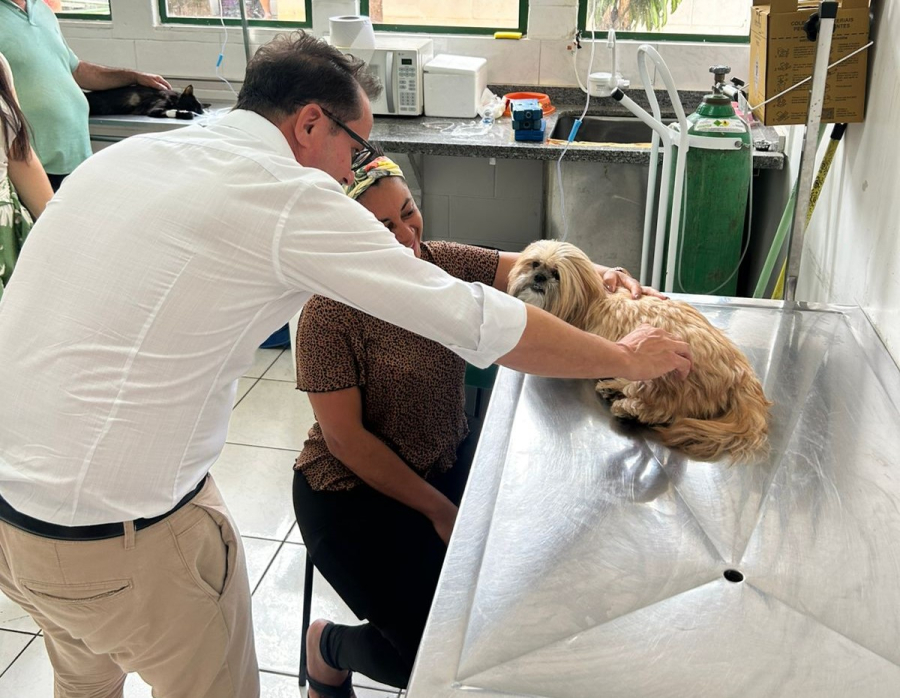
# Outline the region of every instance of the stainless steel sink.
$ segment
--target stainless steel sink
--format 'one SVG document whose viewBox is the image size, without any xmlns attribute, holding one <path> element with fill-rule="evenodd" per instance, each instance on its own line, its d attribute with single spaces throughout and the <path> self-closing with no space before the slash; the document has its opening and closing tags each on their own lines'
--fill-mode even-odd
<svg viewBox="0 0 900 698">
<path fill-rule="evenodd" d="M 652 135 L 652 129 L 648 126 L 634 117 L 585 116 L 575 140 L 588 142 L 625 144 L 642 143 L 650 143 Z M 551 138 L 566 140 L 578 115 L 560 115 L 551 134 Z"/>
</svg>

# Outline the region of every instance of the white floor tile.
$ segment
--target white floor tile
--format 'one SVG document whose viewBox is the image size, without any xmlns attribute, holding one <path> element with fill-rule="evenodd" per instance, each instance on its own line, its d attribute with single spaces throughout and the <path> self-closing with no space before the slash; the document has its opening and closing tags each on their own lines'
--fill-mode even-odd
<svg viewBox="0 0 900 698">
<path fill-rule="evenodd" d="M 300 452 L 309 429 L 315 420 L 308 398 L 288 382 L 260 380 L 233 411 L 227 438 L 229 443 L 287 449 Z"/>
<path fill-rule="evenodd" d="M 260 672 L 261 698 L 297 698 L 300 693 L 299 685 L 297 676 L 288 676 L 266 672 Z"/>
<path fill-rule="evenodd" d="M 296 385 L 296 378 L 291 349 L 286 349 L 277 359 L 265 373 L 262 377 L 267 380 L 272 380 L 285 381 Z"/>
<path fill-rule="evenodd" d="M 43 639 L 36 636 L 17 660 L 0 677 L 0 696 L 8 696 L 18 698 L 48 698 L 54 694 L 53 672 Z"/>
<path fill-rule="evenodd" d="M 303 544 L 303 540 L 301 534 L 299 530 L 299 526 L 295 523 L 290 532 L 286 540 L 288 542 L 292 543 Z"/>
<path fill-rule="evenodd" d="M 0 630 L 12 630 L 33 633 L 39 632 L 39 628 L 25 611 L 17 604 L 0 592 Z"/>
<path fill-rule="evenodd" d="M 398 694 L 396 689 L 391 692 L 355 685 L 354 691 L 357 698 L 395 698 Z"/>
<path fill-rule="evenodd" d="M 298 453 L 288 451 L 230 444 L 226 444 L 219 458 L 212 468 L 211 472 L 242 535 L 282 541 L 295 523 L 292 499 L 293 465 Z"/>
<path fill-rule="evenodd" d="M 235 397 L 235 405 L 237 405 L 241 400 L 251 389 L 258 380 L 257 378 L 247 378 L 246 377 L 238 379 L 238 386 Z"/>
<path fill-rule="evenodd" d="M 249 581 L 251 590 L 256 588 L 276 554 L 281 542 L 244 537 L 242 539 L 246 555 Z"/>
<path fill-rule="evenodd" d="M 126 680 L 124 692 L 126 698 L 152 698 L 151 687 L 142 680 L 138 674 L 129 674 Z"/>
<path fill-rule="evenodd" d="M 256 350 L 253 365 L 245 372 L 244 377 L 259 378 L 268 370 L 284 351 L 282 348 L 276 349 L 260 349 Z M 290 355 L 288 359 L 290 363 Z"/>
<path fill-rule="evenodd" d="M 303 591 L 306 547 L 285 543 L 253 597 L 253 610 L 257 652 L 261 670 L 296 674 L 298 670 L 301 637 Z M 313 586 L 312 620 L 321 617 L 330 619 L 339 623 L 356 624 L 360 622 L 325 580 L 316 571 Z"/>
<path fill-rule="evenodd" d="M 20 653 L 32 640 L 36 639 L 34 635 L 7 631 L 0 631 L 0 676 L 9 667 Z M 42 642 L 38 637 L 37 641 Z"/>
</svg>

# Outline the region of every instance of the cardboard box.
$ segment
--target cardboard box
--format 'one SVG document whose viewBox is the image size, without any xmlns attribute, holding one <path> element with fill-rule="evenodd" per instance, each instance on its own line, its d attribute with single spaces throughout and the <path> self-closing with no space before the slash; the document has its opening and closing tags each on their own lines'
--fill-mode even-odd
<svg viewBox="0 0 900 698">
<path fill-rule="evenodd" d="M 751 23 L 751 47 L 749 85 L 749 100 L 751 105 L 758 105 L 812 74 L 817 44 L 808 40 L 803 25 L 819 6 L 818 0 L 754 0 Z M 822 123 L 860 122 L 864 120 L 868 51 L 863 51 L 829 71 L 822 115 Z M 829 64 L 834 63 L 869 42 L 869 0 L 841 0 L 835 24 Z M 767 125 L 806 124 L 811 81 L 776 100 L 754 110 L 754 116 Z"/>
</svg>

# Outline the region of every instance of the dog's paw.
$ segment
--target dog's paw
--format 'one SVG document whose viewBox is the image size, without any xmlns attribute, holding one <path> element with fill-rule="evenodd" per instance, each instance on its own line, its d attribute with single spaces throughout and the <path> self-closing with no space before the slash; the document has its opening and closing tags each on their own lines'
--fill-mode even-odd
<svg viewBox="0 0 900 698">
<path fill-rule="evenodd" d="M 619 379 L 601 379 L 596 383 L 595 388 L 596 392 L 604 399 L 608 401 L 612 401 L 622 397 L 624 388 L 627 382 Z"/>
<path fill-rule="evenodd" d="M 619 399 L 612 402 L 610 409 L 612 415 L 622 422 L 637 423 L 641 422 L 639 416 L 629 409 L 629 400 L 623 399 Z"/>
</svg>

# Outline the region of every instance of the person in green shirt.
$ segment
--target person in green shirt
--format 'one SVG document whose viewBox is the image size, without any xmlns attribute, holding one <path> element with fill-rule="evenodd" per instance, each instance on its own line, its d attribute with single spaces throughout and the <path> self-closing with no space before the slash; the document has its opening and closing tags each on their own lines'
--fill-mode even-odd
<svg viewBox="0 0 900 698">
<path fill-rule="evenodd" d="M 0 0 L 0 50 L 8 60 L 16 83 L 20 106 L 33 131 L 33 145 L 55 191 L 65 177 L 91 154 L 88 120 L 88 105 L 82 90 L 103 90 L 134 84 L 163 89 L 171 87 L 161 76 L 125 69 L 110 68 L 80 60 L 65 42 L 56 16 L 43 0 Z"/>
</svg>

